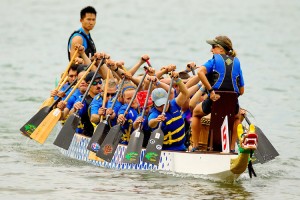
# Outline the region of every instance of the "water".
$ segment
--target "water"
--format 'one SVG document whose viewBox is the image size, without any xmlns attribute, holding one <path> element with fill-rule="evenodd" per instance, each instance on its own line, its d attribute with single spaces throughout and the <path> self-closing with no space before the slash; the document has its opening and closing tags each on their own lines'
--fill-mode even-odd
<svg viewBox="0 0 300 200">
<path fill-rule="evenodd" d="M 112 199 L 130 198 L 135 199 L 246 199 L 299 199 L 299 149 L 298 135 L 300 130 L 299 83 L 300 76 L 298 51 L 300 30 L 299 18 L 300 2 L 296 0 L 279 1 L 273 0 L 243 2 L 230 0 L 225 2 L 194 0 L 187 1 L 171 0 L 161 1 L 157 0 L 147 1 L 130 0 L 126 1 L 114 0 L 90 1 L 2 0 L 0 10 L 1 15 L 0 26 L 0 65 L 2 73 L 1 86 L 0 145 L 0 199 L 81 199 L 85 198 Z M 97 168 L 82 162 L 63 157 L 52 143 L 55 137 L 53 133 L 44 145 L 37 144 L 20 135 L 18 130 L 37 110 L 42 101 L 46 99 L 54 86 L 55 80 L 68 64 L 66 49 L 67 40 L 71 32 L 79 27 L 79 10 L 87 5 L 93 5 L 98 11 L 97 25 L 91 33 L 99 51 L 106 51 L 115 60 L 124 60 L 127 67 L 133 66 L 140 56 L 146 53 L 150 55 L 152 65 L 158 69 L 163 65 L 176 64 L 179 69 L 183 69 L 187 62 L 195 61 L 199 66 L 211 57 L 210 48 L 204 41 L 220 34 L 228 35 L 232 40 L 242 64 L 246 84 L 245 93 L 240 99 L 241 105 L 249 110 L 256 118 L 251 120 L 261 128 L 279 152 L 281 156 L 267 164 L 254 166 L 258 177 L 251 180 L 246 173 L 242 175 L 239 181 L 233 184 L 212 181 L 204 177 L 184 177 L 180 175 L 146 172 L 119 171 Z"/>
</svg>

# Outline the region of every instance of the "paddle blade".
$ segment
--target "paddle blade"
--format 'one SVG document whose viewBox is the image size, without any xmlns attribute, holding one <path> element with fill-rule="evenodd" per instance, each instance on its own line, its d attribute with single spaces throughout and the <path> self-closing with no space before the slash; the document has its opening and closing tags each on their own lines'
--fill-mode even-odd
<svg viewBox="0 0 300 200">
<path fill-rule="evenodd" d="M 118 124 L 114 126 L 113 126 L 108 133 L 100 147 L 100 148 L 96 154 L 99 157 L 108 162 L 110 162 L 112 158 L 113 157 L 122 135 L 121 126 L 122 125 Z"/>
<path fill-rule="evenodd" d="M 144 133 L 138 128 L 131 134 L 129 143 L 125 152 L 123 161 L 124 163 L 128 163 L 139 164 L 140 160 L 140 155 L 141 153 L 144 136 Z"/>
<path fill-rule="evenodd" d="M 46 117 L 50 112 L 52 109 L 51 107 L 47 106 L 41 109 L 27 122 L 20 128 L 20 131 L 24 134 L 22 135 L 27 135 L 29 137 L 35 130 Z"/>
<path fill-rule="evenodd" d="M 259 127 L 255 126 L 256 133 L 258 137 L 258 142 L 257 149 L 254 151 L 254 155 L 256 159 L 255 162 L 258 162 L 262 164 L 271 160 L 272 160 L 280 154 L 277 151 L 265 135 Z"/>
<path fill-rule="evenodd" d="M 106 137 L 110 129 L 109 124 L 108 126 L 107 121 L 103 120 L 105 121 L 100 122 L 96 128 L 90 141 L 87 147 L 87 149 L 93 152 L 97 152 L 99 150 L 100 146 Z"/>
<path fill-rule="evenodd" d="M 53 144 L 66 150 L 68 150 L 71 143 L 77 127 L 80 121 L 80 117 L 76 114 L 74 112 L 71 116 L 70 115 L 64 124 L 64 125 L 60 131 Z"/>
<path fill-rule="evenodd" d="M 30 136 L 33 139 L 41 144 L 43 144 L 48 137 L 52 130 L 53 129 L 60 118 L 61 116 L 61 110 L 57 108 L 53 110 L 47 115 L 47 116 L 40 124 Z"/>
<path fill-rule="evenodd" d="M 155 130 L 154 130 L 151 135 L 147 146 L 146 149 L 144 159 L 143 157 L 143 162 L 145 162 L 151 164 L 158 165 L 160 160 L 160 157 L 164 139 L 164 135 L 163 131 L 159 128 Z"/>
</svg>

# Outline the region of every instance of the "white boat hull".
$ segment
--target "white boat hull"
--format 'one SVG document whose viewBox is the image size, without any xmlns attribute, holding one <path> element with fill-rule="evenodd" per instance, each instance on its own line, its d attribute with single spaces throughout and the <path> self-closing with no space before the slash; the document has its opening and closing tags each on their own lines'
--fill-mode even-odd
<svg viewBox="0 0 300 200">
<path fill-rule="evenodd" d="M 127 146 L 123 145 L 118 146 L 113 158 L 111 162 L 107 162 L 103 160 L 92 160 L 88 159 L 90 151 L 86 149 L 90 139 L 90 138 L 77 134 L 76 133 L 68 150 L 61 149 L 62 153 L 67 156 L 75 159 L 84 161 L 100 167 L 111 168 L 119 170 L 125 169 L 142 170 L 159 170 L 172 172 L 179 173 L 183 173 L 193 175 L 208 175 L 215 178 L 222 180 L 230 181 L 234 180 L 238 178 L 240 174 L 234 174 L 231 170 L 231 160 L 239 156 L 235 154 L 209 153 L 193 153 L 170 151 L 162 151 L 159 166 L 142 162 L 143 157 L 146 149 L 143 149 L 141 155 L 139 164 L 130 164 L 122 162 L 124 155 Z"/>
</svg>

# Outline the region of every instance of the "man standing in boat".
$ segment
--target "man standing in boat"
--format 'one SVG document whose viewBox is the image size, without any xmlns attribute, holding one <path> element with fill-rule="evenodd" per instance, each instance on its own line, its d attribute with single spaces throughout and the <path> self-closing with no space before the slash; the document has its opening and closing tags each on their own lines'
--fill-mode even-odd
<svg viewBox="0 0 300 200">
<path fill-rule="evenodd" d="M 84 46 L 85 50 L 85 54 L 90 58 L 96 53 L 96 48 L 94 43 L 91 37 L 90 32 L 94 27 L 96 23 L 96 17 L 97 13 L 95 9 L 90 6 L 86 6 L 88 7 L 83 8 L 80 13 L 80 21 L 82 25 L 82 27 L 76 31 L 73 32 L 69 38 L 68 43 L 68 55 L 69 61 L 75 52 L 75 48 L 76 44 L 79 44 Z"/>
</svg>

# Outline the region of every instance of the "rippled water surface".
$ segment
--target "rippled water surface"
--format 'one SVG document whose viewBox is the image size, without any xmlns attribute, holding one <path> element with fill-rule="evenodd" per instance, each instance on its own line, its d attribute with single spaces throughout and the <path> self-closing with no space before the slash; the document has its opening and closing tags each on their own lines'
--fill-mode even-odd
<svg viewBox="0 0 300 200">
<path fill-rule="evenodd" d="M 300 2 L 296 0 L 235 1 L 171 0 L 160 1 L 156 0 L 149 1 L 141 0 L 116 1 L 100 0 L 89 1 L 2 0 L 0 8 L 1 17 L 0 22 L 0 68 L 2 72 L 1 84 L 0 147 L 0 199 L 112 199 L 130 198 L 135 199 L 300 199 L 299 184 L 300 171 L 299 167 L 300 97 L 299 93 L 300 61 L 298 54 L 300 27 Z M 215 182 L 205 177 L 195 177 L 153 172 L 120 171 L 98 168 L 82 162 L 63 157 L 53 143 L 56 131 L 52 134 L 43 146 L 28 140 L 19 133 L 19 129 L 37 110 L 42 101 L 46 99 L 60 74 L 68 64 L 66 50 L 67 40 L 70 34 L 79 27 L 79 10 L 87 5 L 92 5 L 98 10 L 97 25 L 91 34 L 97 46 L 97 50 L 109 53 L 114 60 L 124 60 L 127 67 L 133 66 L 140 56 L 146 53 L 150 55 L 152 64 L 156 68 L 169 64 L 176 64 L 179 69 L 183 69 L 187 62 L 194 61 L 199 65 L 211 58 L 210 47 L 204 41 L 220 34 L 228 35 L 232 40 L 242 64 L 246 84 L 245 93 L 240 99 L 241 105 L 249 110 L 254 116 L 253 122 L 261 128 L 279 152 L 281 156 L 267 164 L 254 166 L 258 177 L 251 180 L 245 172 L 235 184 Z"/>
</svg>

